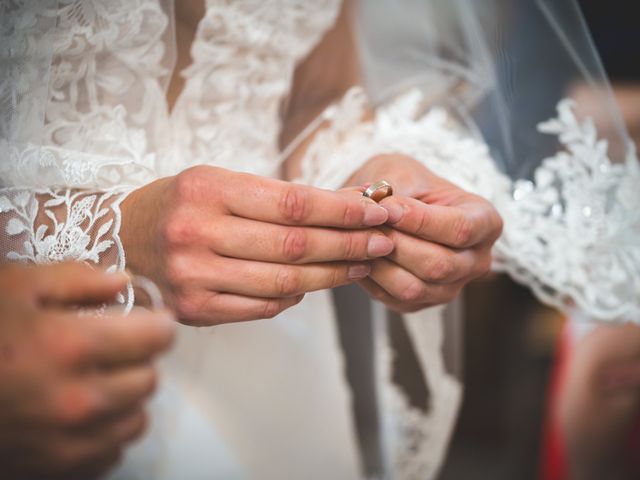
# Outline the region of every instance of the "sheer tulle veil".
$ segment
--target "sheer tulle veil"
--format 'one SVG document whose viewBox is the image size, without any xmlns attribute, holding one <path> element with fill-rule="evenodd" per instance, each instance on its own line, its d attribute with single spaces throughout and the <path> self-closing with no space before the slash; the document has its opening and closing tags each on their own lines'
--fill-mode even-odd
<svg viewBox="0 0 640 480">
<path fill-rule="evenodd" d="M 529 286 L 541 300 L 592 321 L 640 321 L 640 167 L 575 0 L 358 0 L 353 18 L 363 83 L 336 100 L 302 135 L 326 124 L 311 140 L 302 162 L 302 181 L 323 188 L 339 188 L 368 158 L 386 152 L 409 154 L 443 177 L 492 201 L 504 218 L 504 232 L 494 248 L 494 268 Z M 176 59 L 173 0 L 2 0 L 0 10 L 0 258 L 38 263 L 75 259 L 114 270 L 126 268 L 120 237 L 120 202 L 128 192 L 155 179 L 203 163 L 275 177 L 286 154 L 277 149 L 278 107 L 291 85 L 296 62 L 301 62 L 339 15 L 339 2 L 207 1 L 208 13 L 197 33 L 186 101 L 169 113 L 165 93 Z M 286 451 L 280 460 L 310 469 L 303 459 L 327 462 L 309 452 L 297 422 L 288 425 L 296 435 L 256 445 L 275 424 L 288 415 L 287 405 L 313 408 L 282 393 L 313 387 L 318 410 L 339 396 L 341 418 L 329 415 L 320 419 L 321 427 L 349 424 L 348 392 L 341 379 L 339 348 L 311 350 L 302 341 L 334 346 L 330 308 L 323 302 L 303 304 L 307 316 L 217 329 L 210 335 L 184 327 L 184 357 L 165 369 L 176 382 L 156 403 L 150 441 L 122 478 L 146 478 L 153 470 L 172 478 L 171 465 L 184 475 L 184 463 L 168 461 L 182 413 L 179 405 L 205 405 L 208 417 L 191 417 L 191 423 L 244 435 L 235 452 L 239 459 L 256 452 L 268 467 L 276 461 L 265 452 L 299 448 L 306 457 Z M 383 322 L 376 322 L 375 354 L 376 396 L 380 398 L 386 477 L 420 479 L 435 475 L 444 457 L 461 396 L 461 383 L 444 366 L 441 352 L 447 326 L 436 307 L 403 317 L 432 397 L 431 410 L 414 409 L 392 380 L 393 354 Z M 213 446 L 201 441 L 211 454 L 212 471 L 222 471 L 220 461 L 246 466 L 228 454 L 229 442 Z M 258 373 L 247 382 L 237 364 L 248 363 Z M 348 448 L 330 450 L 337 456 L 354 446 L 349 431 L 340 437 Z M 250 66 L 245 59 L 250 45 L 261 47 Z M 290 385 L 269 381 L 294 371 Z M 196 446 L 192 430 L 184 430 L 185 446 Z M 267 414 L 253 398 L 271 398 Z M 326 446 L 343 445 L 327 434 Z M 130 306 L 132 291 L 119 300 Z M 255 435 L 255 425 L 263 425 L 263 436 Z M 316 378 L 304 367 L 318 366 Z"/>
<path fill-rule="evenodd" d="M 434 105 L 443 109 L 450 119 L 487 144 L 491 161 L 488 165 L 480 158 L 441 167 L 467 187 L 491 198 L 505 219 L 505 233 L 495 248 L 495 269 L 507 271 L 516 279 L 529 285 L 542 300 L 562 308 L 577 309 L 587 318 L 598 320 L 640 321 L 640 247 L 637 240 L 640 229 L 640 180 L 637 157 L 609 88 L 609 84 L 576 0 L 410 0 L 400 1 L 359 2 L 357 20 L 358 42 L 367 92 L 376 104 L 384 104 L 413 89 L 420 102 L 414 113 L 419 116 Z"/>
</svg>

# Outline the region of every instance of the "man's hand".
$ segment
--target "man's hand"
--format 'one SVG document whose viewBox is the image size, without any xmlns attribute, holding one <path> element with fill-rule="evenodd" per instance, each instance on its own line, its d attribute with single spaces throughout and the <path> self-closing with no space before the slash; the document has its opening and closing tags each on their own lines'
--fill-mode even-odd
<svg viewBox="0 0 640 480">
<path fill-rule="evenodd" d="M 162 289 L 168 303 L 174 307 L 180 320 L 190 324 L 207 325 L 272 317 L 299 302 L 306 292 L 330 288 L 365 278 L 370 270 L 368 260 L 389 254 L 393 248 L 392 242 L 380 232 L 369 227 L 384 224 L 388 217 L 386 210 L 356 191 L 333 192 L 213 167 L 199 166 L 150 184 L 131 194 L 122 205 L 123 223 L 121 234 L 129 268 L 155 280 Z"/>
<path fill-rule="evenodd" d="M 124 274 L 108 275 L 81 264 L 60 264 L 51 266 L 31 267 L 13 265 L 0 267 L 0 462 L 3 478 L 38 479 L 88 479 L 97 477 L 117 461 L 125 444 L 140 435 L 145 425 L 144 403 L 153 390 L 157 379 L 152 360 L 171 344 L 175 325 L 168 312 L 134 312 L 127 316 L 109 312 L 104 316 L 80 314 L 75 306 L 91 307 L 112 300 L 127 283 Z"/>
<path fill-rule="evenodd" d="M 430 306 L 449 302 L 456 297 L 467 282 L 484 274 L 489 270 L 491 262 L 491 247 L 501 233 L 502 223 L 500 216 L 489 202 L 478 196 L 471 194 L 436 176 L 415 160 L 401 155 L 385 155 L 373 159 L 351 180 L 357 183 L 382 179 L 391 181 L 395 190 L 394 195 L 385 199 L 380 204 L 389 212 L 388 227 L 383 230 L 393 241 L 395 248 L 387 258 L 374 260 L 370 276 L 359 283 L 373 296 L 389 307 L 400 312 L 411 312 Z"/>
</svg>

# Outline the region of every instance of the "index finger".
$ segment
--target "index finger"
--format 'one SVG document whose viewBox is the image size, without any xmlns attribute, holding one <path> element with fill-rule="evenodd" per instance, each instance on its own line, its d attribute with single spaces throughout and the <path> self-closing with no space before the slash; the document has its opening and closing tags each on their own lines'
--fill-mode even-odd
<svg viewBox="0 0 640 480">
<path fill-rule="evenodd" d="M 78 262 L 68 262 L 59 264 L 28 267 L 27 274 L 36 293 L 37 298 L 46 302 L 59 303 L 76 303 L 91 304 L 111 301 L 121 291 L 126 287 L 128 278 L 123 272 L 113 273 L 107 273 L 101 270 L 97 270 L 85 264 Z"/>
<path fill-rule="evenodd" d="M 93 340 L 92 357 L 95 362 L 102 366 L 115 366 L 138 363 L 149 360 L 169 347 L 173 341 L 176 325 L 172 317 L 168 312 L 160 311 L 148 311 L 141 309 L 132 312 L 127 316 L 122 315 L 98 317 L 82 319 L 93 323 L 91 327 Z"/>
<path fill-rule="evenodd" d="M 388 224 L 394 228 L 426 240 L 457 248 L 467 248 L 480 243 L 491 236 L 494 227 L 488 217 L 479 209 L 466 208 L 429 204 L 413 198 L 393 196 L 385 199 L 380 203 L 389 211 L 389 219 Z"/>
<path fill-rule="evenodd" d="M 261 221 L 286 225 L 326 226 L 332 227 L 353 228 L 381 225 L 388 219 L 388 212 L 370 199 L 363 197 L 361 193 L 353 189 L 335 192 L 298 184 L 250 175 L 237 175 L 224 186 L 224 204 L 228 211 L 237 216 Z"/>
</svg>

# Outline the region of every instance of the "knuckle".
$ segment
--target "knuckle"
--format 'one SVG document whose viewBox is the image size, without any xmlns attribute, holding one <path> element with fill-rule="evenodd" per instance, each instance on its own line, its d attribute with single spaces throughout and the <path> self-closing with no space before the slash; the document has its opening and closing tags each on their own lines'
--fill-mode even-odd
<svg viewBox="0 0 640 480">
<path fill-rule="evenodd" d="M 400 291 L 398 299 L 403 302 L 414 303 L 422 301 L 425 294 L 424 286 L 419 283 L 414 281 L 409 283 L 405 288 Z"/>
<path fill-rule="evenodd" d="M 307 218 L 310 207 L 310 198 L 308 192 L 304 189 L 294 185 L 287 186 L 282 194 L 279 204 L 281 214 L 285 220 L 294 223 L 301 223 Z"/>
<path fill-rule="evenodd" d="M 301 283 L 300 275 L 295 269 L 284 267 L 279 269 L 276 275 L 275 281 L 276 295 L 283 297 L 290 297 L 296 295 L 300 289 Z"/>
<path fill-rule="evenodd" d="M 90 355 L 90 343 L 88 338 L 78 333 L 66 331 L 57 331 L 54 335 L 47 331 L 43 335 L 43 339 L 44 347 L 50 354 L 53 360 L 58 364 L 67 367 L 73 367 L 83 363 L 89 359 Z"/>
<path fill-rule="evenodd" d="M 455 222 L 453 227 L 454 231 L 454 246 L 463 247 L 469 244 L 472 238 L 473 233 L 473 229 L 471 220 L 465 215 L 461 215 Z"/>
<path fill-rule="evenodd" d="M 490 253 L 486 255 L 485 254 L 482 260 L 477 263 L 474 275 L 476 277 L 480 277 L 485 275 L 490 272 L 492 263 L 492 258 Z"/>
<path fill-rule="evenodd" d="M 416 218 L 417 216 L 412 233 L 418 236 L 424 235 L 427 231 L 430 225 L 430 212 L 423 209 L 415 212 Z M 408 210 L 411 212 L 412 209 Z"/>
<path fill-rule="evenodd" d="M 346 232 L 344 235 L 343 258 L 349 260 L 358 260 L 367 258 L 367 247 L 369 239 L 369 235 L 358 232 Z"/>
<path fill-rule="evenodd" d="M 91 422 L 96 415 L 99 414 L 99 406 L 95 395 L 90 389 L 80 386 L 69 386 L 63 388 L 57 401 L 57 405 L 54 405 L 55 411 L 54 416 L 57 420 L 59 424 L 69 426 L 79 426 Z"/>
<path fill-rule="evenodd" d="M 182 255 L 176 254 L 169 254 L 165 264 L 164 275 L 165 279 L 170 287 L 177 288 L 185 285 L 193 275 L 193 270 L 189 265 L 187 260 Z"/>
<path fill-rule="evenodd" d="M 193 222 L 189 215 L 184 215 L 179 209 L 168 216 L 167 220 L 163 224 L 160 230 L 161 237 L 168 246 L 177 246 L 192 243 L 197 239 L 199 232 L 199 225 L 197 222 Z"/>
<path fill-rule="evenodd" d="M 346 265 L 341 267 L 333 268 L 330 275 L 330 281 L 329 288 L 333 288 L 344 284 L 347 282 L 348 268 Z"/>
<path fill-rule="evenodd" d="M 432 281 L 439 282 L 445 281 L 451 278 L 456 272 L 456 268 L 455 263 L 453 259 L 447 256 L 443 256 L 433 261 L 428 270 L 427 274 L 427 278 Z"/>
<path fill-rule="evenodd" d="M 175 194 L 178 201 L 184 201 L 194 198 L 202 188 L 207 183 L 209 168 L 205 166 L 199 165 L 187 169 L 178 174 L 175 178 Z"/>
<path fill-rule="evenodd" d="M 173 301 L 173 308 L 177 317 L 181 323 L 193 326 L 209 326 L 221 323 L 225 323 L 225 314 L 217 308 L 219 292 L 211 291 L 182 291 L 175 294 Z"/>
<path fill-rule="evenodd" d="M 361 223 L 363 218 L 363 215 L 361 206 L 357 206 L 350 202 L 347 202 L 344 209 L 343 214 L 343 225 L 347 226 L 351 225 L 355 225 Z"/>
<path fill-rule="evenodd" d="M 283 309 L 281 300 L 276 299 L 270 299 L 265 301 L 261 315 L 261 317 L 265 319 L 269 319 L 273 318 L 280 313 Z"/>
<path fill-rule="evenodd" d="M 291 227 L 286 230 L 282 244 L 284 258 L 288 261 L 295 262 L 302 260 L 306 254 L 307 248 L 307 236 L 304 230 L 299 228 Z"/>
</svg>

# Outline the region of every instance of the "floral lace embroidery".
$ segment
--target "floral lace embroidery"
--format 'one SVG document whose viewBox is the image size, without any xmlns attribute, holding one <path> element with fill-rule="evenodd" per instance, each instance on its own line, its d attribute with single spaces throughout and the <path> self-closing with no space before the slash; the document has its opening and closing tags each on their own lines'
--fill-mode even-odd
<svg viewBox="0 0 640 480">
<path fill-rule="evenodd" d="M 130 0 L 13 0 L 2 5 L 0 56 L 3 67 L 0 77 L 2 116 L 0 120 L 0 177 L 5 188 L 0 193 L 0 211 L 8 244 L 4 246 L 7 259 L 41 263 L 74 260 L 99 264 L 108 270 L 123 269 L 125 264 L 124 252 L 119 238 L 120 218 L 119 204 L 128 191 L 155 178 L 156 154 L 150 153 L 160 129 L 157 125 L 166 119 L 163 84 L 170 73 L 171 58 L 167 57 L 163 37 L 170 22 L 159 1 Z M 121 302 L 131 304 L 133 297 L 131 288 Z"/>
<path fill-rule="evenodd" d="M 46 114 L 44 147 L 0 146 L 20 168 L 2 169 L 2 180 L 8 185 L 38 186 L 59 185 L 96 189 L 126 184 L 141 184 L 159 173 L 158 163 L 165 154 L 174 173 L 195 162 L 216 164 L 274 176 L 280 163 L 277 153 L 278 105 L 289 88 L 294 65 L 309 50 L 335 18 L 340 0 L 317 2 L 287 1 L 279 9 L 260 1 L 209 1 L 205 20 L 201 24 L 193 48 L 194 64 L 185 73 L 188 81 L 171 120 L 166 112 L 163 85 L 169 75 L 171 59 L 163 40 L 169 21 L 159 2 L 139 0 L 14 0 L 2 3 L 0 12 L 20 16 L 19 23 L 2 21 L 0 51 L 4 72 L 0 76 L 0 91 L 14 91 L 29 107 L 21 109 L 19 125 Z M 444 111 L 436 109 L 418 116 L 419 95 L 413 92 L 377 113 L 374 123 L 361 122 L 366 99 L 361 91 L 352 90 L 340 105 L 325 112 L 333 126 L 317 135 L 303 162 L 304 180 L 320 186 L 335 187 L 374 154 L 400 152 L 414 156 L 441 175 L 492 200 L 506 219 L 505 233 L 496 246 L 496 267 L 529 284 L 543 300 L 565 306 L 570 299 L 596 319 L 639 319 L 638 282 L 638 217 L 630 214 L 639 202 L 637 161 L 633 155 L 625 165 L 613 165 L 606 157 L 606 146 L 597 141 L 593 126 L 576 122 L 567 103 L 560 106 L 560 119 L 542 126 L 542 130 L 559 135 L 567 150 L 544 162 L 536 174 L 536 182 L 512 182 L 496 170 L 485 145 L 455 130 Z M 13 248 L 9 258 L 36 261 L 74 258 L 92 262 L 117 255 L 110 268 L 124 268 L 124 256 L 118 238 L 120 192 L 93 193 L 77 190 L 37 190 L 28 195 L 6 188 L 0 198 L 0 210 L 14 215 L 4 228 L 9 237 L 22 240 L 23 249 Z M 402 419 L 400 436 L 408 439 L 397 453 L 397 459 L 421 461 L 427 422 L 399 399 L 395 403 Z M 34 61 L 33 55 L 43 51 L 41 43 L 17 41 L 41 30 L 38 21 L 56 25 L 51 61 L 45 56 Z M 22 57 L 51 68 L 48 97 L 38 96 L 39 68 L 27 69 L 14 59 Z M 166 145 L 175 129 L 181 132 L 179 155 L 166 156 Z M 0 119 L 0 133 L 13 141 L 15 137 L 7 118 Z M 39 210 L 51 224 L 37 226 L 38 200 L 44 199 Z M 11 24 L 19 25 L 20 32 L 5 30 Z M 126 98 L 126 109 L 117 99 Z M 256 52 L 244 57 L 238 53 Z"/>
<path fill-rule="evenodd" d="M 496 267 L 506 271 L 520 281 L 530 286 L 542 300 L 560 307 L 576 307 L 593 320 L 640 321 L 640 226 L 640 214 L 637 207 L 640 203 L 640 169 L 634 149 L 630 147 L 626 163 L 612 164 L 607 155 L 607 141 L 598 139 L 592 120 L 588 119 L 581 123 L 575 118 L 571 101 L 565 100 L 558 105 L 558 118 L 539 125 L 540 132 L 557 135 L 564 148 L 551 158 L 545 159 L 535 173 L 534 181 L 516 181 L 510 197 L 500 202 L 501 211 L 509 225 L 496 249 Z"/>
<path fill-rule="evenodd" d="M 444 110 L 435 107 L 423 115 L 419 114 L 423 99 L 419 90 L 410 91 L 388 106 L 378 109 L 372 122 L 362 121 L 368 105 L 366 96 L 360 88 L 354 88 L 345 95 L 340 103 L 328 108 L 320 118 L 330 125 L 316 134 L 302 161 L 302 181 L 327 188 L 338 188 L 369 158 L 384 153 L 404 153 L 422 162 L 435 173 L 468 190 L 488 198 L 499 210 L 505 221 L 503 234 L 494 247 L 494 269 L 507 271 L 514 278 L 531 287 L 541 300 L 562 308 L 574 304 L 591 320 L 640 322 L 640 213 L 636 210 L 640 202 L 640 168 L 632 149 L 625 164 L 612 164 L 606 155 L 607 143 L 598 139 L 592 121 L 578 122 L 568 101 L 562 101 L 558 107 L 559 118 L 540 124 L 540 131 L 557 135 L 565 150 L 544 161 L 535 173 L 535 182 L 511 180 L 495 167 L 485 143 L 470 137 L 451 121 Z M 429 478 L 436 473 L 457 409 L 446 409 L 447 404 L 455 404 L 460 385 L 443 371 L 438 344 L 417 344 L 416 348 L 436 396 L 433 403 L 437 413 L 427 414 L 411 406 L 403 393 L 390 379 L 391 352 L 388 347 L 380 368 L 385 399 L 394 416 L 391 435 L 395 439 L 393 464 L 394 474 L 403 479 Z M 413 342 L 438 337 L 438 330 L 429 333 L 414 331 Z"/>
<path fill-rule="evenodd" d="M 0 197 L 0 214 L 10 214 L 5 229 L 6 235 L 20 239 L 22 249 L 8 251 L 6 255 L 7 260 L 37 263 L 53 263 L 68 260 L 82 261 L 101 265 L 108 271 L 122 270 L 124 266 L 124 252 L 117 233 L 120 226 L 119 204 L 126 192 L 118 191 L 94 193 L 83 191 L 60 190 L 41 190 L 5 189 Z M 132 297 L 128 291 L 128 301 L 122 296 L 117 300 L 121 303 L 130 303 Z M 47 223 L 43 223 L 42 216 L 48 218 Z"/>
<path fill-rule="evenodd" d="M 323 33 L 334 23 L 342 0 L 323 0 L 311 2 L 296 0 L 283 0 L 274 9 L 274 4 L 260 0 L 231 1 L 227 0 L 208 0 L 205 18 L 200 23 L 192 49 L 193 64 L 184 71 L 186 85 L 175 106 L 172 120 L 182 135 L 176 140 L 179 157 L 188 159 L 181 169 L 194 164 L 215 162 L 218 166 L 272 177 L 279 176 L 280 161 L 278 142 L 281 102 L 289 92 L 296 63 L 314 47 Z"/>
<path fill-rule="evenodd" d="M 347 93 L 340 104 L 327 110 L 323 117 L 335 121 L 313 140 L 303 160 L 303 181 L 331 188 L 338 186 L 369 158 L 382 153 L 403 153 L 419 160 L 436 173 L 466 189 L 488 198 L 499 210 L 505 221 L 504 233 L 494 247 L 494 268 L 507 271 L 516 279 L 529 285 L 543 301 L 565 308 L 573 302 L 591 319 L 607 321 L 640 321 L 640 245 L 637 241 L 640 230 L 640 213 L 636 212 L 640 201 L 640 167 L 632 149 L 625 164 L 614 164 L 607 158 L 607 142 L 598 139 L 592 121 L 578 122 L 568 101 L 562 101 L 558 107 L 559 118 L 540 124 L 540 131 L 557 135 L 565 149 L 552 158 L 545 159 L 535 172 L 535 182 L 521 180 L 513 182 L 495 167 L 486 144 L 468 136 L 452 123 L 444 110 L 435 107 L 420 117 L 422 94 L 416 90 L 410 91 L 385 108 L 378 109 L 374 122 L 362 122 L 367 103 L 365 94 L 358 87 Z"/>
<path fill-rule="evenodd" d="M 425 378 L 432 396 L 430 409 L 426 412 L 410 404 L 406 394 L 392 379 L 392 367 L 394 353 L 384 332 L 378 331 L 378 353 L 377 362 L 378 382 L 383 403 L 382 416 L 387 432 L 389 453 L 391 457 L 387 461 L 390 472 L 389 477 L 405 480 L 422 480 L 428 478 L 435 478 L 444 460 L 462 397 L 462 385 L 455 377 L 446 372 L 441 351 L 444 336 L 442 307 L 436 307 L 427 311 L 403 315 L 410 334 L 413 346 L 417 353 L 421 369 L 427 373 Z"/>
</svg>

